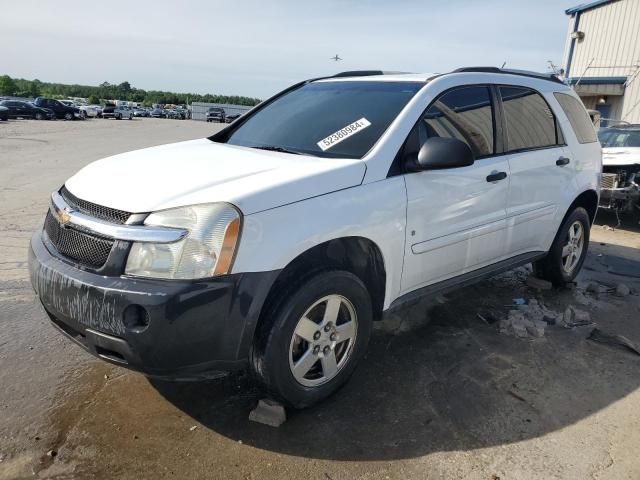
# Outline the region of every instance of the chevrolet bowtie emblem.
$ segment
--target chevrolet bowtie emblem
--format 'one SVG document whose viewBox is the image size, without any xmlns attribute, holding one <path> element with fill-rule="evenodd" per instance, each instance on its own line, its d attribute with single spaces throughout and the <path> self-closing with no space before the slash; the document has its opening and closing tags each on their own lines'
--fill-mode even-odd
<svg viewBox="0 0 640 480">
<path fill-rule="evenodd" d="M 63 210 L 58 210 L 57 213 L 57 219 L 60 224 L 64 226 L 65 225 L 69 223 L 71 218 L 70 216 L 70 212 L 65 209 Z"/>
</svg>

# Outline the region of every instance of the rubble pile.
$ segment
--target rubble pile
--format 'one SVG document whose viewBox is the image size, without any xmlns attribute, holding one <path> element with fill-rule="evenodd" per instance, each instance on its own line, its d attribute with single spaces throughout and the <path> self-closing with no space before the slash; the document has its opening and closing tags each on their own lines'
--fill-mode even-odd
<svg viewBox="0 0 640 480">
<path fill-rule="evenodd" d="M 550 325 L 557 325 L 566 328 L 573 328 L 579 326 L 591 325 L 592 323 L 589 312 L 577 309 L 573 306 L 569 306 L 562 314 L 549 309 L 544 305 L 535 299 L 530 299 L 528 303 L 516 304 L 516 308 L 509 311 L 507 317 L 500 320 L 499 327 L 500 333 L 520 338 L 528 338 L 530 337 L 539 338 L 544 336 L 546 327 Z"/>
</svg>

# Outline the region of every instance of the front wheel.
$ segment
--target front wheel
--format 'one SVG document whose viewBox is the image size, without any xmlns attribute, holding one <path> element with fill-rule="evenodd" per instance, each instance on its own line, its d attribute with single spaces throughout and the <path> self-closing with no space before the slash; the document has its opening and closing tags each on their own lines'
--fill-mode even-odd
<svg viewBox="0 0 640 480">
<path fill-rule="evenodd" d="M 544 259 L 535 262 L 534 269 L 537 276 L 547 280 L 558 286 L 571 282 L 576 278 L 585 260 L 588 248 L 590 231 L 590 217 L 584 208 L 578 207 L 566 218 L 559 230 L 548 254 Z"/>
<path fill-rule="evenodd" d="M 309 406 L 329 396 L 341 387 L 349 378 L 366 350 L 372 327 L 372 308 L 370 296 L 363 282 L 349 271 L 330 271 L 318 274 L 305 282 L 293 292 L 285 292 L 267 321 L 257 333 L 256 340 L 252 350 L 252 370 L 259 380 L 273 394 L 293 407 L 302 408 Z"/>
<path fill-rule="evenodd" d="M 73 119 L 73 115 L 70 113 L 68 112 L 64 114 L 64 119 L 69 121 Z"/>
<path fill-rule="evenodd" d="M 44 118 L 43 114 L 39 112 L 35 114 L 35 119 L 38 120 L 43 120 Z"/>
</svg>

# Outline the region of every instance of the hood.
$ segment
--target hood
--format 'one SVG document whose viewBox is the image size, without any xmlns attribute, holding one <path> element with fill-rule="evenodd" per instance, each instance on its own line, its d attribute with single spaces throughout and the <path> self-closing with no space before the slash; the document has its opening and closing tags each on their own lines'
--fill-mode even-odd
<svg viewBox="0 0 640 480">
<path fill-rule="evenodd" d="M 101 205 L 134 213 L 155 211 L 180 206 L 216 202 L 228 202 L 237 206 L 245 215 L 358 185 L 362 182 L 366 168 L 365 163 L 361 160 L 324 158 L 267 151 L 216 143 L 206 139 L 201 139 L 138 150 L 106 158 L 89 164 L 66 182 L 66 188 L 78 198 Z"/>
<path fill-rule="evenodd" d="M 640 164 L 640 147 L 618 147 L 614 148 L 603 148 L 603 166 L 623 166 L 627 165 Z"/>
</svg>

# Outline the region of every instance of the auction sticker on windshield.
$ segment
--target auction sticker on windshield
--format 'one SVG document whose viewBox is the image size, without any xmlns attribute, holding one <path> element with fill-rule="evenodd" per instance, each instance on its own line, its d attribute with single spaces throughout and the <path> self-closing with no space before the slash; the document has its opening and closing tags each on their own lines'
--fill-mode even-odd
<svg viewBox="0 0 640 480">
<path fill-rule="evenodd" d="M 364 117 L 350 124 L 331 134 L 317 143 L 321 150 L 325 151 L 346 139 L 371 125 L 371 123 Z"/>
</svg>

